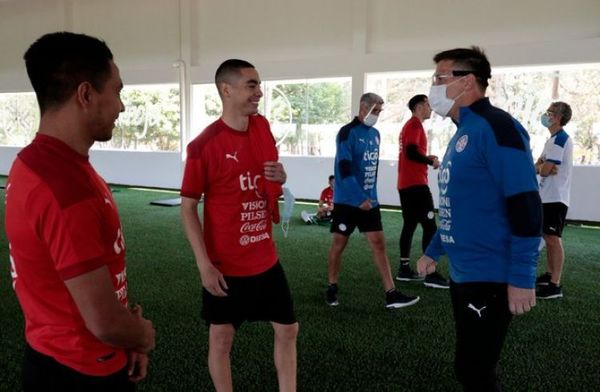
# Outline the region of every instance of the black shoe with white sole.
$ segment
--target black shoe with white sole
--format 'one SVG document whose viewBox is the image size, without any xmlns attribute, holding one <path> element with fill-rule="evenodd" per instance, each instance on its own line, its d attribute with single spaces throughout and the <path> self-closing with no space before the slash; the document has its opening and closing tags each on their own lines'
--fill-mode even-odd
<svg viewBox="0 0 600 392">
<path fill-rule="evenodd" d="M 433 272 L 433 273 L 426 275 L 425 279 L 424 280 L 424 284 L 426 287 L 444 289 L 449 289 L 449 282 L 442 275 L 437 272 Z"/>
<path fill-rule="evenodd" d="M 409 296 L 405 295 L 398 291 L 394 289 L 386 293 L 386 308 L 390 309 L 397 308 L 401 308 L 413 305 L 417 303 L 421 298 L 417 296 Z"/>
<path fill-rule="evenodd" d="M 540 299 L 556 299 L 564 297 L 562 291 L 562 286 L 559 286 L 551 282 L 550 281 L 547 285 L 543 286 L 539 286 L 536 292 L 536 297 Z"/>
</svg>

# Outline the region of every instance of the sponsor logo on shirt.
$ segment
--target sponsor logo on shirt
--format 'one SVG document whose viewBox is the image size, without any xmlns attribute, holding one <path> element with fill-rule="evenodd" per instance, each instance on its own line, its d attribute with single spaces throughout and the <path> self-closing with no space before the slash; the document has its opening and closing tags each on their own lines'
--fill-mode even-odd
<svg viewBox="0 0 600 392">
<path fill-rule="evenodd" d="M 267 221 L 268 220 L 264 219 L 257 222 L 246 222 L 242 225 L 240 229 L 240 233 L 246 234 L 247 233 L 258 232 L 266 230 L 267 226 Z M 261 211 L 259 212 L 263 212 L 265 211 Z"/>
<path fill-rule="evenodd" d="M 16 284 L 18 276 L 16 269 L 15 262 L 14 258 L 10 252 L 11 247 L 10 243 L 8 244 L 9 250 L 10 270 L 11 275 L 12 279 L 12 285 L 14 291 Z"/>
<path fill-rule="evenodd" d="M 250 245 L 248 244 L 259 242 L 266 239 L 269 239 L 270 237 L 269 233 L 266 233 L 266 232 L 259 235 L 254 236 L 244 235 L 240 237 L 240 242 L 239 240 L 240 245 L 245 246 Z"/>
<path fill-rule="evenodd" d="M 252 176 L 249 171 L 244 174 L 240 174 L 239 179 L 240 187 L 242 191 L 254 191 L 256 196 L 259 198 L 263 198 L 258 191 L 258 179 L 262 176 L 258 175 Z"/>
<path fill-rule="evenodd" d="M 114 292 L 120 302 L 126 306 L 128 301 L 128 290 L 127 279 L 126 266 L 123 269 L 115 274 L 114 275 L 117 282 L 117 290 Z"/>
<path fill-rule="evenodd" d="M 452 225 L 452 217 L 451 200 L 449 196 L 447 196 L 448 186 L 451 179 L 451 170 L 452 162 L 449 161 L 441 166 L 438 176 L 438 180 L 440 193 L 438 213 L 440 220 L 440 224 L 439 226 L 440 230 L 450 232 Z M 456 243 L 451 235 L 440 233 L 441 242 L 451 244 Z"/>
<path fill-rule="evenodd" d="M 377 150 L 372 151 L 366 150 L 363 155 L 363 161 L 368 162 L 368 166 L 364 166 L 364 177 L 363 190 L 366 191 L 375 188 L 378 159 L 379 155 Z"/>
<path fill-rule="evenodd" d="M 370 162 L 372 164 L 376 165 L 378 161 L 378 150 L 374 150 L 376 151 L 365 151 L 364 153 L 363 160 L 366 161 Z"/>
<path fill-rule="evenodd" d="M 125 246 L 124 237 L 121 229 L 120 227 L 117 231 L 117 235 L 115 240 L 113 244 L 113 248 L 115 252 L 117 255 L 124 251 L 125 250 Z"/>
</svg>

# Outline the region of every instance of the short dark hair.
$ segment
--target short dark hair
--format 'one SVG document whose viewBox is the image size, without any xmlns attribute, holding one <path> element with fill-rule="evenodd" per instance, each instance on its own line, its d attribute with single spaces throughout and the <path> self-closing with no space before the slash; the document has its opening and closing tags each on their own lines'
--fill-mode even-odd
<svg viewBox="0 0 600 392">
<path fill-rule="evenodd" d="M 557 101 L 552 103 L 550 107 L 554 109 L 556 115 L 560 116 L 560 125 L 563 126 L 567 124 L 571 119 L 572 115 L 572 110 L 570 106 L 566 103 L 561 101 Z"/>
<path fill-rule="evenodd" d="M 451 60 L 461 67 L 460 71 L 469 71 L 475 76 L 478 83 L 485 91 L 488 85 L 488 81 L 491 77 L 491 66 L 483 50 L 476 46 L 471 46 L 471 48 L 458 48 L 441 52 L 435 55 L 433 59 L 436 64 L 444 60 Z"/>
<path fill-rule="evenodd" d="M 335 178 L 334 175 L 330 175 L 328 178 L 328 181 L 330 181 L 334 179 Z"/>
<path fill-rule="evenodd" d="M 59 106 L 67 101 L 82 82 L 89 82 L 96 90 L 101 91 L 110 76 L 110 61 L 113 60 L 113 55 L 105 42 L 97 38 L 85 35 L 68 32 L 57 32 L 44 35 L 34 42 L 23 55 L 28 75 L 37 97 L 38 103 L 42 114 L 50 107 Z"/>
<path fill-rule="evenodd" d="M 247 68 L 256 68 L 252 64 L 244 60 L 236 59 L 229 59 L 220 64 L 220 65 L 217 69 L 215 75 L 215 83 L 218 89 L 220 84 L 224 82 L 228 83 L 232 83 L 232 77 L 241 75 L 239 70 Z"/>
<path fill-rule="evenodd" d="M 418 104 L 426 102 L 429 98 L 425 95 L 423 94 L 419 94 L 414 96 L 410 99 L 408 103 L 408 107 L 411 112 L 414 112 Z"/>
</svg>

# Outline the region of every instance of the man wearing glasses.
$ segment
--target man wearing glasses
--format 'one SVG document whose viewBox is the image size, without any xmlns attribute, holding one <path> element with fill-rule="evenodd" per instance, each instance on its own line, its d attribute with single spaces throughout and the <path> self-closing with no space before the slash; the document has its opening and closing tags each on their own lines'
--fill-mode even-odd
<svg viewBox="0 0 600 392">
<path fill-rule="evenodd" d="M 572 115 L 571 107 L 563 102 L 553 102 L 541 118 L 541 122 L 549 131 L 551 136 L 546 143 L 542 154 L 536 164 L 536 171 L 540 176 L 540 193 L 543 209 L 543 236 L 547 249 L 547 272 L 543 274 L 536 280 L 537 290 L 537 298 L 544 299 L 557 299 L 563 296 L 560 280 L 564 263 L 564 250 L 561 239 L 562 231 L 564 227 L 569 203 L 570 195 L 572 164 L 572 140 L 563 128 L 570 120 Z"/>
<path fill-rule="evenodd" d="M 437 54 L 434 58 L 436 66 L 429 98 L 432 109 L 441 116 L 450 116 L 457 125 L 457 130 L 450 142 L 440 167 L 438 180 L 440 191 L 439 209 L 440 223 L 438 230 L 417 266 L 418 272 L 423 275 L 433 272 L 441 255 L 448 254 L 451 280 L 450 289 L 456 331 L 455 372 L 465 391 L 498 391 L 496 368 L 504 340 L 513 314 L 519 315 L 529 311 L 535 304 L 535 275 L 541 230 L 541 203 L 529 143 L 529 136 L 521 124 L 504 111 L 492 106 L 485 94 L 491 74 L 491 67 L 483 51 L 477 47 L 448 50 Z"/>
</svg>

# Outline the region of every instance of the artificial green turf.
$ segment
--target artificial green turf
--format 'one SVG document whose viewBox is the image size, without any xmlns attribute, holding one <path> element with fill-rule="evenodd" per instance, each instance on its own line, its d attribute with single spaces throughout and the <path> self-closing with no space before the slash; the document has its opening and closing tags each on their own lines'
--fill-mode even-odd
<svg viewBox="0 0 600 392">
<path fill-rule="evenodd" d="M 324 302 L 327 264 L 326 260 L 330 239 L 327 227 L 305 225 L 298 216 L 301 209 L 315 209 L 314 205 L 296 205 L 287 239 L 278 226 L 273 227 L 278 250 L 292 289 L 300 330 L 298 342 L 298 386 L 300 391 L 458 391 L 452 369 L 454 336 L 448 291 L 424 288 L 420 283 L 402 283 L 397 286 L 407 293 L 421 295 L 421 300 L 416 306 L 391 311 L 384 308 L 384 296 L 366 241 L 360 234 L 354 234 L 344 255 L 339 294 L 340 306 L 331 309 Z M 198 272 L 180 224 L 179 208 L 149 206 L 150 200 L 175 197 L 172 193 L 117 187 L 114 196 L 119 206 L 127 245 L 130 302 L 142 304 L 145 316 L 153 320 L 157 333 L 157 348 L 152 354 L 148 378 L 139 385 L 140 391 L 212 391 L 206 363 L 207 347 L 207 330 L 199 315 L 201 286 Z M 563 281 L 565 297 L 560 300 L 542 302 L 529 314 L 514 319 L 505 344 L 500 367 L 500 380 L 505 391 L 596 391 L 600 382 L 600 305 L 598 299 L 600 288 L 600 230 L 569 226 L 564 233 L 567 259 Z M 232 357 L 234 383 L 236 391 L 276 391 L 276 376 L 272 362 L 272 328 L 266 323 L 243 324 L 236 337 Z M 19 390 L 23 340 L 23 319 L 11 286 L 6 235 L 0 230 L 0 260 L 4 260 L 4 272 L 0 274 L 0 315 L 4 325 L 0 329 L 0 391 Z M 383 212 L 384 226 L 393 273 L 397 270 L 399 252 L 397 243 L 401 225 L 401 215 L 398 211 Z M 413 260 L 420 254 L 420 228 L 413 242 Z M 0 203 L 0 218 L 4 221 L 4 203 Z M 447 264 L 443 262 L 440 270 L 447 276 Z"/>
</svg>

